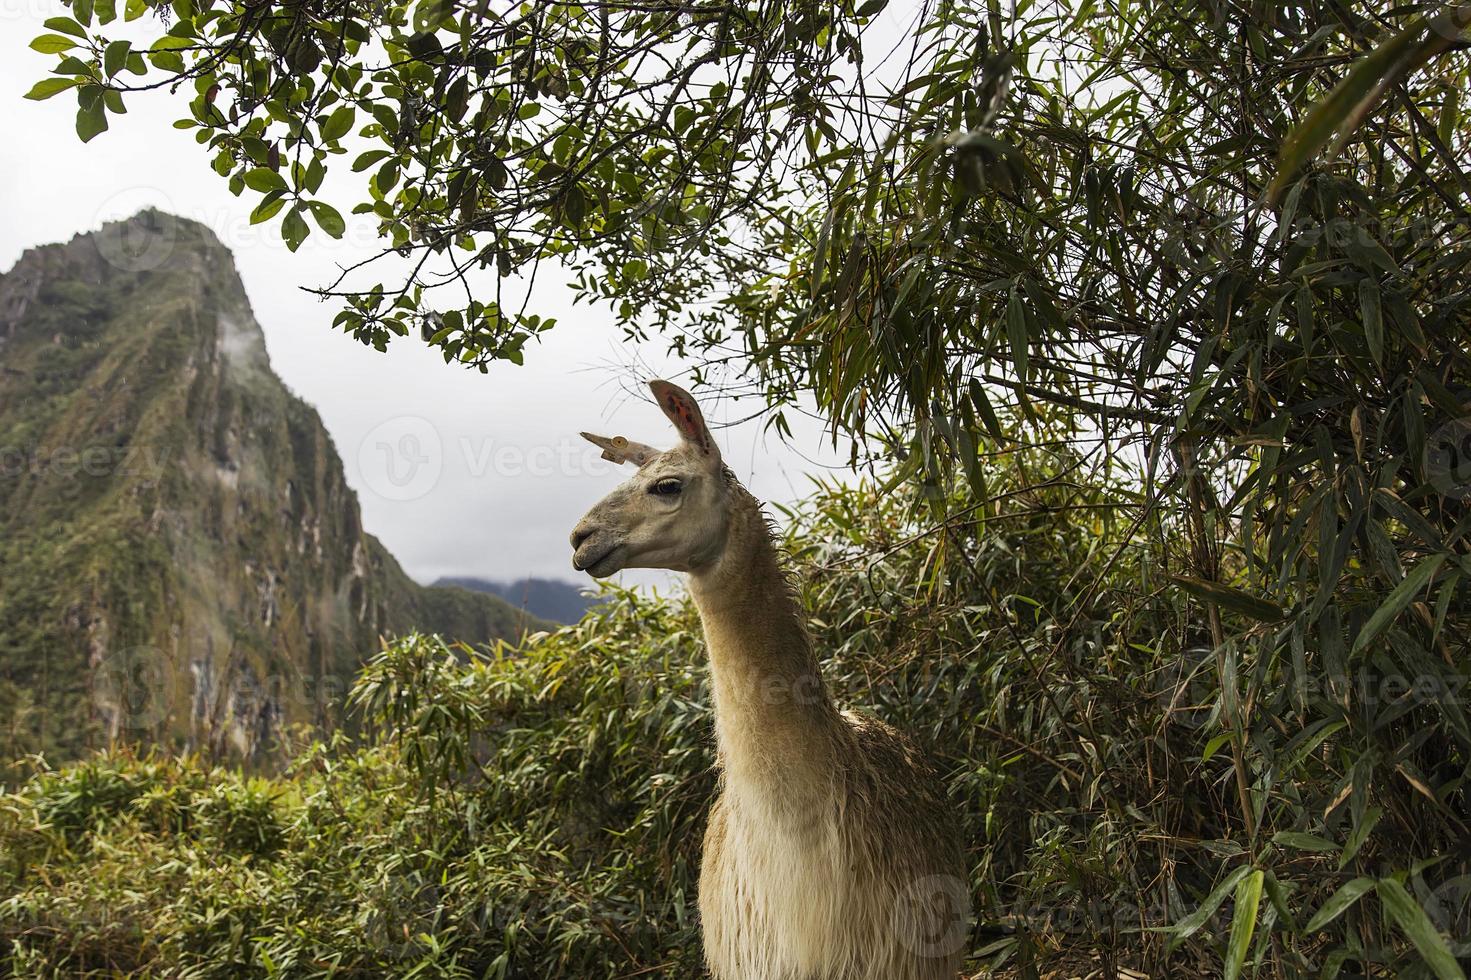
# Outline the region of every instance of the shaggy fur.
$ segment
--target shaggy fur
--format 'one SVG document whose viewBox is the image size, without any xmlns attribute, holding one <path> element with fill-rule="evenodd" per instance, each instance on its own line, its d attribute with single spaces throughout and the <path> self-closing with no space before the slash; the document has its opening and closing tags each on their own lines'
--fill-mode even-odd
<svg viewBox="0 0 1471 980">
<path fill-rule="evenodd" d="M 809 638 L 757 502 L 742 490 L 732 498 L 735 505 L 725 552 L 712 568 L 691 573 L 690 588 L 702 616 L 710 657 L 722 784 L 705 837 L 699 894 L 707 963 L 717 980 L 955 980 L 968 934 L 969 896 L 958 832 L 940 783 L 909 741 L 879 721 L 836 710 L 823 685 Z"/>
</svg>

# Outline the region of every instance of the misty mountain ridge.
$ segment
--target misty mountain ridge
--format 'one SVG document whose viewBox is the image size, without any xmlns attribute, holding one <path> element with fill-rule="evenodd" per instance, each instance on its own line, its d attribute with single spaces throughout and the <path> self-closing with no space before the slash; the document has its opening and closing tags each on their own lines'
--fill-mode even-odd
<svg viewBox="0 0 1471 980">
<path fill-rule="evenodd" d="M 472 576 L 451 576 L 438 578 L 432 585 L 439 587 L 456 587 L 476 592 L 500 596 L 513 606 L 537 617 L 565 624 L 578 622 L 587 610 L 600 601 L 597 597 L 584 591 L 582 587 L 557 579 L 530 577 L 507 581 L 490 580 Z"/>
</svg>

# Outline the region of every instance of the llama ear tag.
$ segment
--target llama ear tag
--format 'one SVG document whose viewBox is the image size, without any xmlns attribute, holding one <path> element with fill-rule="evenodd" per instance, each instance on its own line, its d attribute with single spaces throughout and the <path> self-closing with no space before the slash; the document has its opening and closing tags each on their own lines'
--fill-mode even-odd
<svg viewBox="0 0 1471 980">
<path fill-rule="evenodd" d="M 608 437 L 582 432 L 581 437 L 602 449 L 601 458 L 617 464 L 630 463 L 640 467 L 656 456 L 658 451 L 649 446 L 631 441 L 622 436 Z"/>
</svg>

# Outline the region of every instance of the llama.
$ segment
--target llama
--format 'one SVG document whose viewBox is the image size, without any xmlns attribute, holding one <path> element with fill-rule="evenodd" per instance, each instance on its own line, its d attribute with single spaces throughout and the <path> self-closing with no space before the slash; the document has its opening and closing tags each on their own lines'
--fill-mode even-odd
<svg viewBox="0 0 1471 980">
<path fill-rule="evenodd" d="M 688 392 L 666 381 L 653 381 L 651 391 L 682 439 L 676 448 L 662 452 L 637 442 L 582 433 L 614 463 L 634 463 L 639 471 L 590 510 L 572 531 L 573 567 L 600 579 L 628 567 L 684 571 L 704 628 L 712 683 L 720 788 L 705 834 L 698 896 L 706 962 L 715 980 L 955 980 L 969 929 L 969 892 L 958 830 L 942 786 L 916 749 L 899 733 L 877 720 L 838 710 L 824 687 L 808 632 L 762 507 L 725 466 L 699 408 Z"/>
</svg>

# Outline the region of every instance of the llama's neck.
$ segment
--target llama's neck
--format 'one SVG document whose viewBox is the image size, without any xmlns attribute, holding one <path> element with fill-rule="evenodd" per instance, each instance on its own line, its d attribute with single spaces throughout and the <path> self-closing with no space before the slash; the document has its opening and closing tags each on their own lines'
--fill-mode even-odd
<svg viewBox="0 0 1471 980">
<path fill-rule="evenodd" d="M 759 504 L 739 488 L 726 547 L 715 564 L 690 574 L 690 590 L 701 615 L 709 654 L 719 753 L 728 789 L 800 812 L 829 784 L 842 723 L 822 682 L 802 613 L 786 580 L 781 560 Z"/>
</svg>

